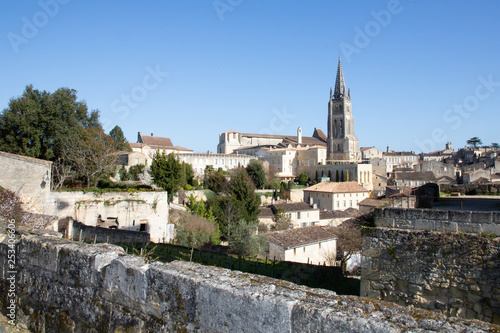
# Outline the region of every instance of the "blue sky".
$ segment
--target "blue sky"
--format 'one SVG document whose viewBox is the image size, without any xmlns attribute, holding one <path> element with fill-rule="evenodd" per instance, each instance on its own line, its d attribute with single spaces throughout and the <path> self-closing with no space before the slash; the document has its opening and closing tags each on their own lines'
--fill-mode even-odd
<svg viewBox="0 0 500 333">
<path fill-rule="evenodd" d="M 20 96 L 28 83 L 41 90 L 54 91 L 62 86 L 77 90 L 79 98 L 86 101 L 90 109 L 99 109 L 106 130 L 119 124 L 130 142 L 136 142 L 137 132 L 170 137 L 174 144 L 193 149 L 197 152 L 216 151 L 219 133 L 229 130 L 251 133 L 294 134 L 299 126 L 310 136 L 316 126 L 326 132 L 328 92 L 334 84 L 338 57 L 341 56 L 346 84 L 351 90 L 355 131 L 361 146 L 375 146 L 385 151 L 387 144 L 394 150 L 430 151 L 444 148 L 445 141 L 452 141 L 455 148 L 463 147 L 467 139 L 477 135 L 486 144 L 500 141 L 499 127 L 500 121 L 500 2 L 496 1 L 326 1 L 272 1 L 242 0 L 117 2 L 65 0 L 7 1 L 2 2 L 0 50 L 4 80 L 0 83 L 0 108 L 6 108 L 10 98 Z"/>
</svg>

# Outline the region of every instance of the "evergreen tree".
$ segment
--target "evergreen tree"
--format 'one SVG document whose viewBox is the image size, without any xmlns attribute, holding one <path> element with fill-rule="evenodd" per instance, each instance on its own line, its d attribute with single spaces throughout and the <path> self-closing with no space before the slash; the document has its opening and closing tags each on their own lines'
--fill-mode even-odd
<svg viewBox="0 0 500 333">
<path fill-rule="evenodd" d="M 340 181 L 343 182 L 344 182 L 344 174 L 343 170 L 340 170 L 341 177 Z"/>
<path fill-rule="evenodd" d="M 114 139 L 115 145 L 117 150 L 124 151 L 131 151 L 130 145 L 128 143 L 121 128 L 117 125 L 109 132 L 109 136 Z"/>
<path fill-rule="evenodd" d="M 158 150 L 153 158 L 152 163 L 150 169 L 150 173 L 153 180 L 154 184 L 168 192 L 168 198 L 170 202 L 175 194 L 179 190 L 181 179 L 180 180 L 181 169 L 181 165 L 173 153 L 172 153 L 167 156 L 162 150 L 161 154 Z"/>
<path fill-rule="evenodd" d="M 250 223 L 255 224 L 258 222 L 257 217 L 259 213 L 259 207 L 261 203 L 260 196 L 256 195 L 254 185 L 244 168 L 239 168 L 234 170 L 231 178 L 229 190 L 230 194 L 233 199 L 242 219 Z"/>
<path fill-rule="evenodd" d="M 254 184 L 257 189 L 262 189 L 265 187 L 266 183 L 266 173 L 260 161 L 255 159 L 251 159 L 253 160 L 250 160 L 246 168 L 246 170 L 248 174 L 252 180 Z"/>
<path fill-rule="evenodd" d="M 338 182 L 340 181 L 339 176 L 339 170 L 336 170 L 336 177 L 335 181 Z"/>
</svg>

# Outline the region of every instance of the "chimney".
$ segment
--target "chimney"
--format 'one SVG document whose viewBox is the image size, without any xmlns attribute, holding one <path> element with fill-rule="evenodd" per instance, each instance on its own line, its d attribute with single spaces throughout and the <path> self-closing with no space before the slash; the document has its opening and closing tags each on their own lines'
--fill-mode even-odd
<svg viewBox="0 0 500 333">
<path fill-rule="evenodd" d="M 313 205 L 313 209 L 317 209 L 317 205 L 315 202 Z"/>
<path fill-rule="evenodd" d="M 141 132 L 138 132 L 138 137 L 137 141 L 138 143 L 142 143 L 141 136 Z"/>
<path fill-rule="evenodd" d="M 297 131 L 297 140 L 298 144 L 302 144 L 302 131 L 300 126 Z"/>
<path fill-rule="evenodd" d="M 312 205 L 313 205 L 314 202 L 312 197 L 309 197 L 309 204 Z"/>
<path fill-rule="evenodd" d="M 151 136 L 154 136 L 154 133 L 151 133 Z"/>
</svg>

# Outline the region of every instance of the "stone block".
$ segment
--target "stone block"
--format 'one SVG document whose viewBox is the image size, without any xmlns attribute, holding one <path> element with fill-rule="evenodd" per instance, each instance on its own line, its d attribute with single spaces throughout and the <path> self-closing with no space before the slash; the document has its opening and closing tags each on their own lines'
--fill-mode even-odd
<svg viewBox="0 0 500 333">
<path fill-rule="evenodd" d="M 363 248 L 363 250 L 362 255 L 367 257 L 376 258 L 380 257 L 381 253 L 381 249 L 380 248 L 370 247 L 366 247 L 368 248 Z"/>
<path fill-rule="evenodd" d="M 405 219 L 406 217 L 406 213 L 405 209 L 397 208 L 385 208 L 384 211 L 384 217 L 398 220 L 399 219 Z"/>
<path fill-rule="evenodd" d="M 264 279 L 270 283 L 259 283 L 259 277 L 235 272 L 221 272 L 216 276 L 212 276 L 199 283 L 197 297 L 197 311 L 199 323 L 215 332 L 276 332 L 279 326 L 282 331 L 292 331 L 292 311 L 299 302 L 307 296 L 305 287 L 297 288 L 293 284 L 271 279 Z M 336 294 L 330 291 L 325 297 L 331 297 Z"/>
<path fill-rule="evenodd" d="M 458 224 L 455 222 L 438 222 L 435 227 L 437 232 L 458 232 Z"/>
<path fill-rule="evenodd" d="M 492 212 L 472 212 L 471 218 L 471 222 L 476 223 L 492 223 Z"/>
<path fill-rule="evenodd" d="M 148 279 L 146 274 L 148 266 L 142 258 L 134 256 L 123 256 L 112 261 L 110 265 L 106 266 L 103 273 L 102 288 L 106 291 L 115 295 L 117 301 L 123 304 L 127 304 L 131 301 L 136 303 L 145 305 L 148 286 Z"/>
<path fill-rule="evenodd" d="M 112 261 L 125 253 L 121 247 L 108 244 L 100 244 L 92 245 L 69 242 L 68 244 L 63 244 L 59 245 L 58 266 L 58 273 L 60 277 L 75 285 L 88 285 L 92 284 L 99 286 L 101 270 L 112 262 Z"/>
<path fill-rule="evenodd" d="M 427 220 L 417 219 L 416 221 L 415 219 L 414 228 L 417 230 L 430 230 L 434 231 L 436 228 L 436 222 L 432 220 Z"/>
<path fill-rule="evenodd" d="M 407 209 L 406 212 L 406 218 L 410 220 L 422 219 L 423 217 L 423 209 Z"/>
<path fill-rule="evenodd" d="M 481 234 L 481 225 L 477 223 L 464 223 L 458 222 L 457 225 L 458 232 L 472 233 Z"/>
<path fill-rule="evenodd" d="M 492 223 L 500 224 L 500 212 L 492 212 Z"/>
<path fill-rule="evenodd" d="M 491 235 L 495 235 L 500 236 L 500 224 L 481 224 L 481 233 L 487 233 Z"/>
<path fill-rule="evenodd" d="M 375 208 L 374 211 L 374 217 L 376 222 L 378 219 L 382 219 L 384 216 L 384 209 L 382 208 Z"/>
<path fill-rule="evenodd" d="M 413 221 L 409 220 L 396 220 L 395 222 L 395 226 L 393 227 L 400 229 L 414 229 L 415 227 Z"/>
<path fill-rule="evenodd" d="M 436 210 L 424 209 L 423 212 L 422 217 L 423 219 L 436 220 L 448 220 L 449 218 L 449 211 L 447 210 Z"/>
<path fill-rule="evenodd" d="M 167 265 L 159 263 L 153 263 L 146 272 L 148 285 L 147 298 L 147 304 L 152 305 L 149 310 L 160 318 L 167 317 L 169 322 L 178 323 L 191 323 L 196 320 L 197 298 L 197 291 L 198 285 L 203 279 L 202 275 L 195 274 L 197 265 L 183 262 L 174 262 Z M 174 327 L 168 327 L 171 331 L 175 330 L 175 324 Z"/>
<path fill-rule="evenodd" d="M 378 218 L 380 219 L 376 219 L 375 222 L 376 227 L 387 228 L 394 228 L 395 226 L 395 220 L 392 218 Z"/>
<path fill-rule="evenodd" d="M 455 222 L 470 222 L 471 220 L 471 211 L 464 211 L 452 210 L 454 211 L 449 211 L 449 220 Z"/>
<path fill-rule="evenodd" d="M 381 272 L 378 270 L 366 269 L 362 269 L 362 279 L 365 280 L 375 280 L 375 281 L 379 280 L 381 276 Z"/>
</svg>

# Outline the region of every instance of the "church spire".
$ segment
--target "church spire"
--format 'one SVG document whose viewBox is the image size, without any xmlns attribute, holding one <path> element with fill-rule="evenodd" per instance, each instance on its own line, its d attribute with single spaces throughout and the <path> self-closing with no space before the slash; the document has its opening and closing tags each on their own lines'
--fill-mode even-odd
<svg viewBox="0 0 500 333">
<path fill-rule="evenodd" d="M 346 96 L 346 89 L 344 79 L 341 62 L 340 56 L 339 55 L 338 67 L 335 85 L 334 96 L 334 98 L 342 98 Z"/>
</svg>

